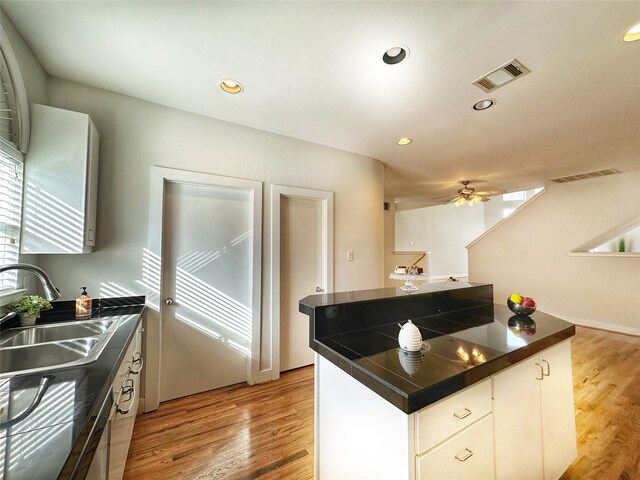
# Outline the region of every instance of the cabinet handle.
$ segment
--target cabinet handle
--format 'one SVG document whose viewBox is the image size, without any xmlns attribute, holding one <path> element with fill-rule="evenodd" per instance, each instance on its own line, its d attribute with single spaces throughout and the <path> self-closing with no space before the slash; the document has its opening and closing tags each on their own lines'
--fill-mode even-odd
<svg viewBox="0 0 640 480">
<path fill-rule="evenodd" d="M 134 375 L 135 375 L 139 374 L 142 369 L 144 363 L 143 358 L 141 354 L 141 352 L 135 352 L 134 354 L 134 358 L 132 361 L 132 366 L 135 365 L 139 365 L 139 367 L 135 372 L 130 366 L 129 372 Z M 136 358 L 135 357 L 136 355 L 140 355 Z"/>
<path fill-rule="evenodd" d="M 122 389 L 122 393 L 130 396 L 126 401 L 131 401 L 126 409 L 121 409 L 118 401 L 118 405 L 116 411 L 121 414 L 125 415 L 129 413 L 135 401 L 135 390 L 134 383 L 133 379 L 127 379 Z M 125 384 L 130 381 L 132 385 L 127 385 Z"/>
<path fill-rule="evenodd" d="M 463 419 L 471 415 L 472 411 L 467 408 L 462 409 L 464 410 L 460 410 L 453 413 L 453 416 L 459 419 Z"/>
<path fill-rule="evenodd" d="M 536 364 L 540 369 L 540 377 L 536 377 L 537 380 L 543 380 L 544 374 L 544 370 L 541 364 L 540 364 L 536 362 Z"/>
<path fill-rule="evenodd" d="M 464 452 L 455 455 L 455 457 L 458 461 L 463 462 L 469 459 L 473 454 L 473 452 L 467 448 L 465 448 Z"/>
<path fill-rule="evenodd" d="M 550 363 L 543 359 L 541 361 L 545 363 L 547 367 L 547 371 L 546 375 L 543 370 L 543 376 L 550 376 Z"/>
</svg>

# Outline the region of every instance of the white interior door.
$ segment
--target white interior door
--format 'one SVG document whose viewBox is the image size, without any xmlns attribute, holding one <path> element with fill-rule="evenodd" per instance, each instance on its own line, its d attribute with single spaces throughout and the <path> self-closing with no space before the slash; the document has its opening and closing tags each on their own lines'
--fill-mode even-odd
<svg viewBox="0 0 640 480">
<path fill-rule="evenodd" d="M 252 193 L 246 190 L 208 185 L 168 182 L 165 187 L 163 225 L 162 298 L 164 303 L 161 317 L 162 329 L 161 344 L 160 401 L 167 400 L 217 388 L 247 380 L 247 358 L 251 356 L 252 336 L 253 228 L 253 204 Z"/>
<path fill-rule="evenodd" d="M 321 200 L 295 197 L 282 197 L 280 204 L 280 314 L 280 372 L 313 364 L 313 351 L 309 346 L 309 317 L 298 312 L 298 301 L 308 295 L 317 293 L 317 289 L 324 290 L 323 286 L 326 282 L 323 278 L 323 206 Z"/>
</svg>

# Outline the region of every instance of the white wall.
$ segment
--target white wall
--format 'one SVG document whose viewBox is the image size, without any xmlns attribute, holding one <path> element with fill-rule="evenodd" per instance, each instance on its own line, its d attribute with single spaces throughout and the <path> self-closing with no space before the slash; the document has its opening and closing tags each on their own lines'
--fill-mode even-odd
<svg viewBox="0 0 640 480">
<path fill-rule="evenodd" d="M 395 223 L 396 205 L 393 198 L 386 198 L 385 202 L 389 203 L 389 210 L 384 211 L 384 269 L 383 274 L 385 287 L 398 287 L 402 285 L 402 282 L 389 279 L 389 274 L 394 270 L 395 266 L 411 264 L 419 258 L 420 254 L 412 253 L 404 254 L 400 254 L 395 251 Z M 428 258 L 420 262 L 420 266 L 427 267 Z"/>
<path fill-rule="evenodd" d="M 262 370 L 270 368 L 270 349 L 271 321 L 269 317 L 270 277 L 270 184 L 281 184 L 335 192 L 335 273 L 334 291 L 376 288 L 382 286 L 383 250 L 383 168 L 377 160 L 172 109 L 130 97 L 50 77 L 48 84 L 48 102 L 51 106 L 89 113 L 100 134 L 100 157 L 97 241 L 94 253 L 85 255 L 37 255 L 37 263 L 46 270 L 67 299 L 74 299 L 85 284 L 91 296 L 107 296 L 116 290 L 124 294 L 143 294 L 147 291 L 142 285 L 142 256 L 148 240 L 149 166 L 154 165 L 264 181 Z M 346 250 L 354 250 L 354 261 L 346 262 Z"/>
<path fill-rule="evenodd" d="M 428 272 L 432 278 L 467 276 L 467 257 L 466 246 L 484 231 L 484 215 L 482 205 L 468 206 L 441 205 L 437 206 L 398 211 L 395 214 L 395 251 L 430 251 Z"/>
<path fill-rule="evenodd" d="M 540 310 L 577 323 L 631 333 L 640 334 L 640 255 L 601 256 L 593 255 L 571 256 L 566 254 L 581 245 L 621 225 L 640 219 L 640 171 L 548 186 L 546 191 L 516 212 L 504 222 L 469 246 L 469 277 L 471 281 L 494 283 L 495 302 L 503 303 L 511 292 L 518 292 L 536 299 Z"/>
<path fill-rule="evenodd" d="M 44 70 L 20 34 L 4 11 L 0 9 L 0 22 L 18 62 L 29 102 L 43 103 L 46 98 L 46 88 L 47 76 Z"/>
</svg>

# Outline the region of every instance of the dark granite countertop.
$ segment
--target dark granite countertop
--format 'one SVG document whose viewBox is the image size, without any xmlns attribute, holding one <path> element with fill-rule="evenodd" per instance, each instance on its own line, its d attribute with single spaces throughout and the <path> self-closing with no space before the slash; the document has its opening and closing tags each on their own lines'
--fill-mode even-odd
<svg viewBox="0 0 640 480">
<path fill-rule="evenodd" d="M 447 283 L 423 287 L 419 292 L 409 295 L 397 289 L 385 289 L 347 294 L 332 294 L 338 303 L 334 305 L 328 295 L 310 296 L 301 301 L 300 310 L 310 315 L 310 346 L 324 357 L 406 413 L 414 412 L 570 337 L 575 334 L 575 325 L 538 311 L 529 317 L 517 317 L 505 306 L 492 304 L 492 285 L 460 283 L 447 290 Z M 398 344 L 399 322 L 404 324 L 409 317 L 419 329 L 423 339 L 422 352 L 412 353 L 400 349 Z M 384 295 L 378 298 L 375 293 L 381 291 Z"/>
<path fill-rule="evenodd" d="M 120 324 L 100 355 L 94 362 L 85 365 L 55 369 L 37 373 L 25 374 L 0 379 L 0 477 L 7 480 L 30 479 L 82 478 L 81 474 L 71 475 L 81 462 L 84 467 L 89 464 L 93 455 L 91 448 L 84 450 L 90 443 L 95 448 L 98 439 L 90 437 L 93 425 L 103 403 L 110 393 L 110 388 L 117 369 L 142 317 L 144 310 L 144 297 L 133 297 L 122 301 L 103 301 L 93 312 L 92 319 L 122 317 Z M 74 320 L 74 313 L 66 308 L 74 302 L 54 302 L 54 311 L 44 313 L 37 323 L 49 323 Z M 31 403 L 44 377 L 53 377 L 38 406 L 24 418 L 15 418 Z"/>
</svg>

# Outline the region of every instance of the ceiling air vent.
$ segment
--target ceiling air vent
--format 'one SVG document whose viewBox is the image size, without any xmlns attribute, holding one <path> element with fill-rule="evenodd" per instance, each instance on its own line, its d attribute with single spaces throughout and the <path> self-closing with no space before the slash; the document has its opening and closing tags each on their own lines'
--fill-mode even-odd
<svg viewBox="0 0 640 480">
<path fill-rule="evenodd" d="M 549 180 L 556 183 L 565 183 L 580 180 L 597 177 L 615 174 L 622 173 L 614 168 L 585 173 L 552 179 Z"/>
<path fill-rule="evenodd" d="M 517 60 L 514 59 L 506 64 L 494 70 L 473 82 L 473 84 L 488 93 L 526 74 L 530 73 L 530 70 Z"/>
</svg>

